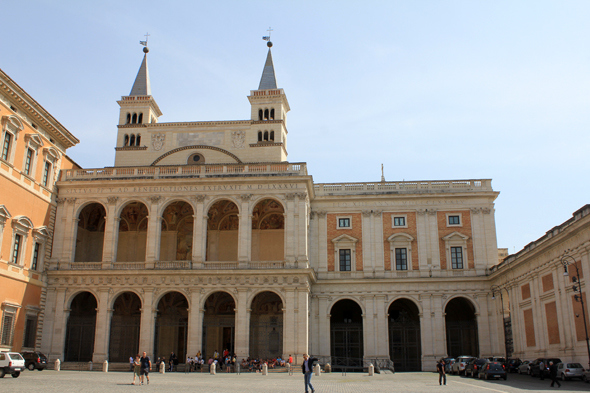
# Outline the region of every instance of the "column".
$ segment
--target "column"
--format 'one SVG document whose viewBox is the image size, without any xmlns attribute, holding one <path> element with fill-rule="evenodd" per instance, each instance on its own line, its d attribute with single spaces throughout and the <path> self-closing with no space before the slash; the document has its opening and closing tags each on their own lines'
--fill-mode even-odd
<svg viewBox="0 0 590 393">
<path fill-rule="evenodd" d="M 286 201 L 285 224 L 285 259 L 288 264 L 292 264 L 295 260 L 295 244 L 294 240 L 295 236 L 295 201 L 296 193 L 290 193 L 286 195 L 287 203 Z"/>
<path fill-rule="evenodd" d="M 434 360 L 439 359 L 447 354 L 448 351 L 447 346 L 445 318 L 446 314 L 443 307 L 444 303 L 443 295 L 434 294 L 430 296 L 430 315 L 427 314 L 427 309 L 422 310 L 424 315 L 423 320 L 430 319 L 430 338 L 433 358 L 432 361 L 424 356 L 423 371 L 433 371 L 435 368 Z"/>
<path fill-rule="evenodd" d="M 93 363 L 101 363 L 108 359 L 108 348 L 110 332 L 110 322 L 112 310 L 109 306 L 109 288 L 101 288 L 99 291 L 99 297 L 95 328 L 95 335 L 93 359 Z"/>
<path fill-rule="evenodd" d="M 364 301 L 364 317 L 363 336 L 366 337 L 364 341 L 366 345 L 364 347 L 364 358 L 372 359 L 377 357 L 377 329 L 376 324 L 377 314 L 374 308 L 374 296 L 367 296 L 365 297 L 361 297 L 361 301 Z"/>
<path fill-rule="evenodd" d="M 63 243 L 64 245 L 62 257 L 60 260 L 62 262 L 73 262 L 75 257 L 75 242 L 77 234 L 78 222 L 78 217 L 75 216 L 76 204 L 76 197 L 66 199 L 67 204 L 66 211 L 65 229 L 64 234 Z"/>
<path fill-rule="evenodd" d="M 298 356 L 309 351 L 309 292 L 308 288 L 301 287 L 303 288 L 297 288 L 295 292 L 295 297 L 297 300 L 295 311 L 295 318 L 297 338 L 296 347 L 296 352 Z"/>
<path fill-rule="evenodd" d="M 326 296 L 318 296 L 319 302 L 319 316 L 318 320 L 319 326 L 318 325 L 319 345 L 319 356 L 331 356 L 331 350 L 330 345 L 331 341 L 330 322 L 330 310 L 328 309 L 330 297 Z"/>
<path fill-rule="evenodd" d="M 205 261 L 206 251 L 207 224 L 204 212 L 204 203 L 206 196 L 204 195 L 196 195 L 192 197 L 194 204 L 194 212 L 193 219 L 194 217 L 192 247 L 192 259 L 193 265 L 197 264 L 201 264 Z"/>
<path fill-rule="evenodd" d="M 141 312 L 140 334 L 139 349 L 139 353 L 144 351 L 150 356 L 154 357 L 154 344 L 155 322 L 155 312 L 153 304 L 154 298 L 154 294 L 153 289 L 148 289 L 144 291 L 144 296 Z"/>
<path fill-rule="evenodd" d="M 296 343 L 298 331 L 296 316 L 295 311 L 296 295 L 295 288 L 285 288 L 284 296 L 285 298 L 285 303 L 283 306 L 284 313 L 283 314 L 283 354 L 288 357 L 289 354 L 297 354 L 297 348 Z"/>
<path fill-rule="evenodd" d="M 444 323 L 441 331 L 435 333 L 439 335 L 434 337 L 435 330 L 434 323 L 434 312 L 432 308 L 432 295 L 419 295 L 421 310 L 419 314 L 420 321 L 421 343 L 421 357 L 422 361 L 421 370 L 424 371 L 433 369 L 432 364 L 436 357 L 437 351 L 435 347 L 435 341 L 442 347 L 441 353 L 446 354 L 446 337 Z M 445 314 L 441 313 L 443 319 Z M 437 336 L 437 341 L 433 338 Z"/>
<path fill-rule="evenodd" d="M 251 245 L 250 235 L 251 233 L 251 221 L 249 209 L 249 202 L 253 194 L 243 194 L 239 196 L 241 197 L 240 209 L 238 239 L 238 260 L 241 268 L 245 268 L 249 260 Z"/>
<path fill-rule="evenodd" d="M 298 204 L 298 229 L 297 233 L 298 245 L 298 250 L 297 257 L 299 262 L 305 263 L 309 261 L 308 229 L 309 217 L 308 210 L 307 193 L 299 193 L 298 196 L 299 199 Z"/>
<path fill-rule="evenodd" d="M 117 244 L 118 230 L 120 218 L 116 217 L 117 205 L 117 197 L 108 197 L 108 205 L 107 215 L 105 218 L 105 230 L 104 235 L 102 260 L 103 264 L 103 269 L 109 268 L 111 263 L 116 261 Z"/>
<path fill-rule="evenodd" d="M 238 300 L 236 306 L 235 319 L 236 317 L 235 328 L 235 350 L 238 361 L 239 360 L 249 357 L 249 338 L 250 316 L 251 310 L 247 302 L 248 293 L 246 288 L 238 288 Z"/>
<path fill-rule="evenodd" d="M 159 203 L 163 197 L 160 196 L 151 196 L 147 198 L 151 201 L 149 210 L 147 234 L 146 255 L 146 268 L 154 268 L 155 262 L 160 259 L 160 243 L 161 239 L 160 235 L 161 231 L 161 218 L 159 212 Z"/>
<path fill-rule="evenodd" d="M 188 314 L 188 332 L 187 355 L 193 356 L 202 349 L 202 332 L 204 309 L 200 307 L 201 293 L 199 290 L 192 290 L 190 294 L 190 306 Z"/>
<path fill-rule="evenodd" d="M 63 253 L 64 243 L 64 234 L 66 230 L 66 219 L 65 198 L 56 198 L 57 207 L 55 220 L 55 224 L 53 236 L 53 246 L 52 251 L 51 262 L 58 262 L 61 258 Z"/>
<path fill-rule="evenodd" d="M 317 235 L 318 241 L 318 263 L 319 267 L 318 269 L 319 273 L 328 271 L 327 246 L 327 211 L 317 211 L 316 213 L 318 224 L 317 223 L 318 231 Z"/>
<path fill-rule="evenodd" d="M 376 357 L 383 359 L 389 359 L 389 334 L 388 323 L 387 304 L 385 295 L 374 295 L 374 302 L 375 321 L 376 343 Z"/>
<path fill-rule="evenodd" d="M 66 308 L 66 288 L 60 288 L 56 290 L 55 315 L 53 329 L 53 333 L 51 341 L 49 357 L 54 360 L 59 358 L 63 363 L 64 359 L 64 348 L 67 325 L 67 321 L 70 310 Z"/>
</svg>

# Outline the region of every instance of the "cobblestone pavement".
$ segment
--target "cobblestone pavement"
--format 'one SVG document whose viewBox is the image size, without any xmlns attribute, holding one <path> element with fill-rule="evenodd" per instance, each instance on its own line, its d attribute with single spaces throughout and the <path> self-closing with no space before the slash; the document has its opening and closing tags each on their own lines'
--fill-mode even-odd
<svg viewBox="0 0 590 393">
<path fill-rule="evenodd" d="M 0 389 L 6 392 L 74 392 L 78 393 L 85 392 L 186 392 L 228 393 L 255 392 L 271 393 L 304 392 L 302 374 L 289 376 L 285 373 L 272 373 L 267 376 L 249 373 L 238 375 L 221 373 L 215 376 L 203 373 L 186 374 L 182 373 L 151 374 L 151 385 L 137 386 L 131 385 L 132 373 L 114 372 L 109 373 L 46 370 L 41 372 L 24 371 L 17 380 L 7 376 L 0 381 Z M 448 375 L 447 386 L 439 386 L 437 373 L 414 373 L 383 374 L 370 377 L 365 374 L 348 374 L 344 377 L 341 373 L 323 374 L 319 377 L 313 376 L 312 381 L 317 393 L 398 392 L 426 392 L 430 393 L 443 392 L 463 393 L 482 392 L 531 392 L 557 390 L 549 387 L 551 381 L 513 374 L 509 376 L 507 381 L 487 381 Z M 590 385 L 579 381 L 565 381 L 560 391 L 569 392 L 590 392 Z"/>
</svg>

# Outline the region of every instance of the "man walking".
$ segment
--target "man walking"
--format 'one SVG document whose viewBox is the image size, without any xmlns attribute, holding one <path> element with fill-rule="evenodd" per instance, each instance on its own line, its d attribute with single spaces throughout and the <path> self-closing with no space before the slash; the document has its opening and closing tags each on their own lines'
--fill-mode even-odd
<svg viewBox="0 0 590 393">
<path fill-rule="evenodd" d="M 437 370 L 437 371 L 439 374 L 439 385 L 442 385 L 443 383 L 442 382 L 444 381 L 444 385 L 446 385 L 446 380 L 445 365 L 443 359 L 440 359 L 436 366 Z"/>
<path fill-rule="evenodd" d="M 554 383 L 557 383 L 558 387 L 561 387 L 561 385 L 559 381 L 557 379 L 557 365 L 555 365 L 551 360 L 549 363 L 550 367 L 549 368 L 549 374 L 552 381 L 550 387 L 554 387 Z"/>
<path fill-rule="evenodd" d="M 545 370 L 546 366 L 545 366 L 543 361 L 541 360 L 540 359 L 539 366 L 540 376 L 540 380 L 544 380 L 545 374 Z"/>
<path fill-rule="evenodd" d="M 149 356 L 148 357 L 145 351 L 144 351 L 140 360 L 141 367 L 140 374 L 140 382 L 143 386 L 143 378 L 145 374 L 145 377 L 147 382 L 145 383 L 149 384 L 149 372 L 151 369 L 152 365 L 151 360 Z"/>
<path fill-rule="evenodd" d="M 318 358 L 309 358 L 307 354 L 303 354 L 303 357 L 304 361 L 302 364 L 302 371 L 304 375 L 305 391 L 307 393 L 308 393 L 308 386 L 311 390 L 311 393 L 315 393 L 315 390 L 311 384 L 311 380 L 313 369 L 314 362 L 316 362 Z"/>
</svg>

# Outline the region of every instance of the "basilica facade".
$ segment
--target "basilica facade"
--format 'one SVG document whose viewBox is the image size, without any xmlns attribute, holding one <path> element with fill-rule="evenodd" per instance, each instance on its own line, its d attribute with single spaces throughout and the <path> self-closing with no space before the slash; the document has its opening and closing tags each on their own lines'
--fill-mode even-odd
<svg viewBox="0 0 590 393">
<path fill-rule="evenodd" d="M 502 316 L 490 290 L 489 269 L 498 262 L 494 209 L 496 196 L 489 179 L 434 181 L 389 181 L 315 184 L 306 164 L 287 161 L 287 113 L 291 110 L 284 90 L 277 86 L 270 47 L 258 89 L 250 91 L 251 119 L 244 120 L 158 123 L 162 113 L 151 92 L 146 51 L 130 94 L 121 98 L 114 167 L 62 170 L 59 180 L 53 249 L 47 264 L 47 290 L 41 348 L 50 358 L 70 362 L 126 362 L 129 356 L 145 350 L 154 358 L 175 352 L 181 359 L 201 351 L 206 357 L 227 348 L 239 357 L 266 358 L 293 355 L 297 360 L 305 353 L 352 365 L 368 360 L 392 360 L 397 371 L 433 370 L 437 358 L 463 355 L 488 356 L 505 354 Z"/>
</svg>

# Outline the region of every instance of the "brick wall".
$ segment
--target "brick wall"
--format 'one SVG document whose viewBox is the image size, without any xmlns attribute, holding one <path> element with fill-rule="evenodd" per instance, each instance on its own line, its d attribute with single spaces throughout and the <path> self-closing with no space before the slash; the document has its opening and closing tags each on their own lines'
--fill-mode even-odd
<svg viewBox="0 0 590 393">
<path fill-rule="evenodd" d="M 361 213 L 342 213 L 340 214 L 327 214 L 327 239 L 328 261 L 328 271 L 335 271 L 335 265 L 337 261 L 335 261 L 335 249 L 332 240 L 344 234 L 358 239 L 355 250 L 356 266 L 356 271 L 363 271 L 362 244 L 362 218 Z M 337 229 L 337 217 L 351 217 L 351 221 L 352 229 Z"/>
<path fill-rule="evenodd" d="M 468 260 L 467 268 L 472 269 L 474 268 L 474 260 L 473 243 L 470 211 L 437 211 L 437 220 L 439 235 L 439 247 L 440 253 L 441 269 L 447 269 L 447 260 L 445 242 L 442 238 L 454 232 L 457 232 L 468 237 L 466 242 L 467 250 L 467 262 Z M 447 227 L 447 214 L 454 214 L 461 215 L 461 220 L 462 226 Z"/>
</svg>

